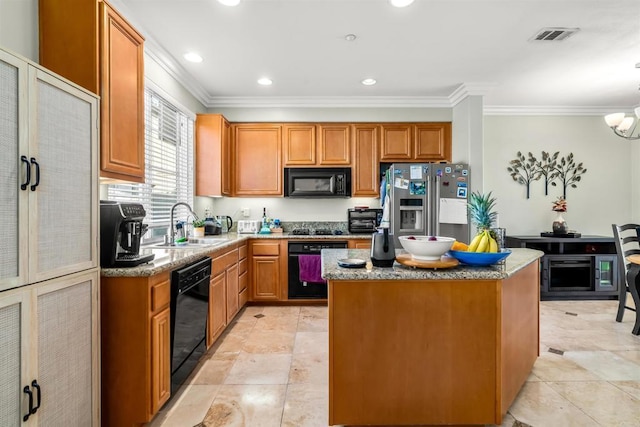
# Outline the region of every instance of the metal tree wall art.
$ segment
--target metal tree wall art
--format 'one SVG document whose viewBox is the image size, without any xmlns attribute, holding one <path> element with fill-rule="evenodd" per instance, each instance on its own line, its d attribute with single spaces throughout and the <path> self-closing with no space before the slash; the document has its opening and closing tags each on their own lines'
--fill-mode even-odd
<svg viewBox="0 0 640 427">
<path fill-rule="evenodd" d="M 510 165 L 507 169 L 513 180 L 526 186 L 526 196 L 528 200 L 530 197 L 530 184 L 532 181 L 539 180 L 541 176 L 540 170 L 536 167 L 536 159 L 531 152 L 529 152 L 527 158 L 519 151 L 516 159 L 510 161 Z"/>
<path fill-rule="evenodd" d="M 566 191 L 568 187 L 577 188 L 577 182 L 581 182 L 581 176 L 588 170 L 583 167 L 583 163 L 576 164 L 572 152 L 566 158 L 564 157 L 556 164 L 555 169 L 557 176 L 563 187 L 563 199 L 566 199 Z M 552 182 L 552 186 L 556 186 L 556 182 Z"/>
<path fill-rule="evenodd" d="M 554 181 L 558 177 L 557 164 L 557 160 L 560 152 L 555 152 L 552 156 L 547 152 L 543 151 L 541 160 L 536 163 L 537 170 L 544 179 L 544 186 L 545 196 L 548 195 L 548 185 Z"/>
</svg>

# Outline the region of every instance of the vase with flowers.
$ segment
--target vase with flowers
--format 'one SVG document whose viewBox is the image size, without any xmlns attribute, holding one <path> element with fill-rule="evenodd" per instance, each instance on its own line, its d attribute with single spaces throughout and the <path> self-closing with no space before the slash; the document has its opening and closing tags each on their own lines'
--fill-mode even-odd
<svg viewBox="0 0 640 427">
<path fill-rule="evenodd" d="M 562 215 L 563 213 L 567 211 L 567 204 L 566 200 L 562 197 L 558 197 L 556 201 L 552 202 L 552 211 L 556 212 L 556 217 L 553 222 L 552 227 L 554 235 L 566 235 L 568 232 L 568 227 L 566 222 Z"/>
</svg>

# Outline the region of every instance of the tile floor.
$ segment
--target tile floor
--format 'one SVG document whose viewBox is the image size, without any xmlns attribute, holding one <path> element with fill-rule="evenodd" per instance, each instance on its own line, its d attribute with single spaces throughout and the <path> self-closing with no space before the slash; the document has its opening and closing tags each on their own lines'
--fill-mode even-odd
<svg viewBox="0 0 640 427">
<path fill-rule="evenodd" d="M 250 307 L 245 308 L 205 356 L 188 381 L 147 427 L 173 427 L 272 426 L 305 427 L 328 426 L 327 307 Z M 623 324 L 615 322 L 617 301 L 554 301 L 541 303 L 541 352 L 532 372 L 503 421 L 502 426 L 564 427 L 615 426 L 640 426 L 640 337 L 630 334 L 634 312 L 627 311 Z"/>
</svg>

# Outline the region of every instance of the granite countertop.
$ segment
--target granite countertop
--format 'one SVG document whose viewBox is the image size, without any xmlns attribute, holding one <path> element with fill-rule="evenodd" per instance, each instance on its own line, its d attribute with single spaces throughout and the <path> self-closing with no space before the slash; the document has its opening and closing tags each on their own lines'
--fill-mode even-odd
<svg viewBox="0 0 640 427">
<path fill-rule="evenodd" d="M 542 251 L 520 248 L 511 248 L 512 252 L 504 261 L 497 264 L 484 267 L 460 265 L 451 268 L 435 269 L 429 269 L 408 267 L 395 262 L 393 266 L 388 268 L 374 267 L 370 270 L 363 268 L 346 268 L 338 266 L 337 260 L 347 258 L 355 258 L 370 261 L 370 251 L 365 249 L 322 249 L 322 278 L 329 280 L 427 280 L 433 279 L 440 280 L 478 280 L 487 279 L 491 280 L 504 279 L 509 277 L 532 262 L 536 261 L 544 255 Z M 405 251 L 397 250 L 396 255 Z"/>
<path fill-rule="evenodd" d="M 249 234 L 227 233 L 208 237 L 214 238 L 218 241 L 212 245 L 177 248 L 155 248 L 151 245 L 141 247 L 140 255 L 154 254 L 155 258 L 151 262 L 132 267 L 101 268 L 101 275 L 107 277 L 146 277 L 161 273 L 168 270 L 172 270 L 198 260 L 206 256 L 211 256 L 248 239 L 278 239 L 301 240 L 339 240 L 356 239 L 371 240 L 371 234 L 350 234 L 346 233 L 341 235 L 295 235 L 286 233 L 256 234 Z"/>
</svg>

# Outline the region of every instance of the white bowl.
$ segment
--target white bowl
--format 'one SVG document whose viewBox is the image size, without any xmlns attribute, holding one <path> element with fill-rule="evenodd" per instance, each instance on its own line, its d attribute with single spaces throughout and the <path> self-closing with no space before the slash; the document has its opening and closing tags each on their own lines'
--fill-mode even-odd
<svg viewBox="0 0 640 427">
<path fill-rule="evenodd" d="M 441 256 L 451 249 L 451 248 L 456 239 L 449 237 L 435 236 L 437 240 L 429 240 L 430 236 L 424 236 L 419 235 L 415 236 L 400 236 L 399 240 L 403 248 L 410 253 L 413 259 L 427 261 L 440 260 Z"/>
</svg>

